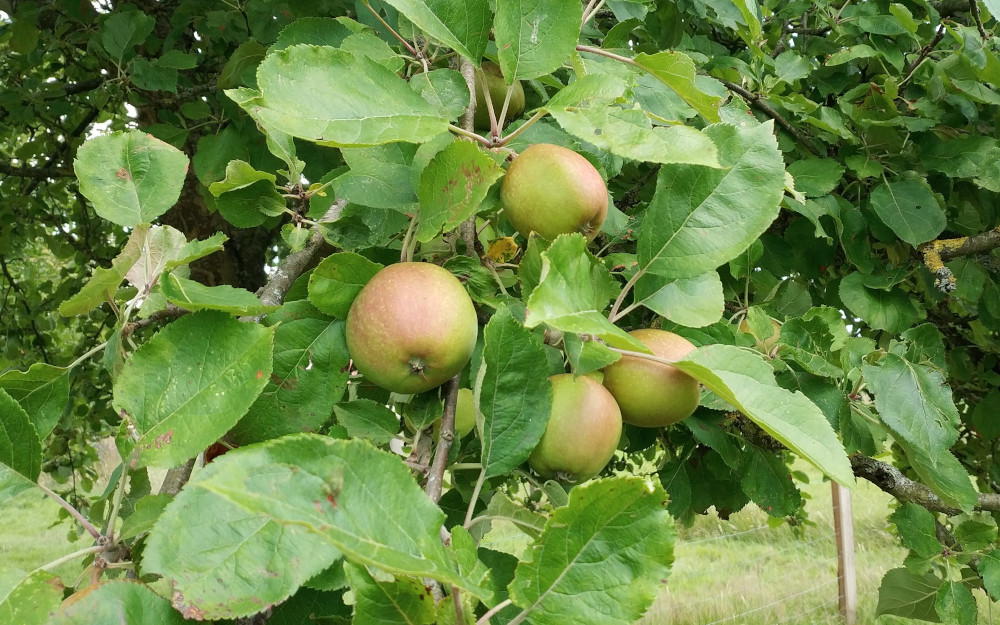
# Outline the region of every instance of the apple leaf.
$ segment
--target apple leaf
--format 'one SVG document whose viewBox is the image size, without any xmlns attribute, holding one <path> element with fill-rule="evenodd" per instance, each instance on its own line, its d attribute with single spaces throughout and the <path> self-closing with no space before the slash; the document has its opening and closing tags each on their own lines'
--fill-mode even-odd
<svg viewBox="0 0 1000 625">
<path fill-rule="evenodd" d="M 412 172 L 412 163 L 416 149 L 414 145 L 403 143 L 390 144 L 360 148 L 344 148 L 341 153 L 350 170 L 335 179 L 333 187 L 337 196 L 350 202 L 372 207 L 391 209 L 403 212 L 416 212 L 417 197 L 414 186 L 411 182 Z"/>
<path fill-rule="evenodd" d="M 59 313 L 66 317 L 84 314 L 107 301 L 111 300 L 113 296 L 131 268 L 140 259 L 149 225 L 141 224 L 133 229 L 126 244 L 113 260 L 110 268 L 96 268 L 90 280 L 76 294 L 62 302 L 59 307 Z"/>
<path fill-rule="evenodd" d="M 165 625 L 183 625 L 188 622 L 185 618 L 201 618 L 197 612 L 176 611 L 171 605 L 170 601 L 160 596 L 143 583 L 129 580 L 106 581 L 84 595 L 75 602 L 64 604 L 48 623 L 52 625 L 92 625 L 98 623 L 154 623 Z"/>
<path fill-rule="evenodd" d="M 963 581 L 945 581 L 938 590 L 935 600 L 935 610 L 945 623 L 960 625 L 975 625 L 978 621 L 978 604 L 972 592 Z"/>
<path fill-rule="evenodd" d="M 935 519 L 933 513 L 915 503 L 904 503 L 891 514 L 890 519 L 895 525 L 903 544 L 915 554 L 922 558 L 928 559 L 940 554 L 943 548 L 936 535 Z"/>
<path fill-rule="evenodd" d="M 41 469 L 42 451 L 39 436 L 26 412 L 4 389 L 0 387 L 0 463 L 12 469 L 32 481 L 37 480 Z"/>
<path fill-rule="evenodd" d="M 562 625 L 566 623 L 631 625 L 648 609 L 662 590 L 673 561 L 674 533 L 673 521 L 666 509 L 667 496 L 659 482 L 630 476 L 591 481 L 571 489 L 568 505 L 556 509 L 526 560 L 519 563 L 510 590 L 510 597 L 531 623 L 542 625 Z"/>
<path fill-rule="evenodd" d="M 551 385 L 548 379 L 548 364 L 543 345 L 537 337 L 514 318 L 506 306 L 502 306 L 491 318 L 484 330 L 483 364 L 480 368 L 475 390 L 475 403 L 480 409 L 477 424 L 482 446 L 482 466 L 486 477 L 504 474 L 524 462 L 537 444 L 545 430 L 551 408 Z"/>
<path fill-rule="evenodd" d="M 598 336 L 612 346 L 639 351 L 648 352 L 646 347 L 609 321 L 602 312 L 619 291 L 618 284 L 601 262 L 587 251 L 585 238 L 579 233 L 558 236 L 547 250 L 541 253 L 541 267 L 540 280 L 528 299 L 525 325 L 530 328 L 543 324 L 562 331 Z"/>
<path fill-rule="evenodd" d="M 369 440 L 378 445 L 384 445 L 394 438 L 399 431 L 400 425 L 398 416 L 389 408 L 382 403 L 366 399 L 356 399 L 349 402 L 344 402 L 334 406 L 337 423 L 345 429 L 350 437 Z"/>
<path fill-rule="evenodd" d="M 488 0 L 473 0 L 457 3 L 452 0 L 383 0 L 395 8 L 420 29 L 471 61 L 478 66 L 486 50 L 492 24 L 492 17 Z"/>
<path fill-rule="evenodd" d="M 308 290 L 310 302 L 319 310 L 340 319 L 345 319 L 356 296 L 364 286 L 383 266 L 353 252 L 343 252 L 330 255 L 319 264 L 309 277 Z"/>
<path fill-rule="evenodd" d="M 303 318 L 280 322 L 274 332 L 273 369 L 264 388 L 239 422 L 229 433 L 232 442 L 243 445 L 302 431 L 317 432 L 331 417 L 334 404 L 340 401 L 347 387 L 349 357 L 344 332 L 344 322 L 315 318 Z"/>
<path fill-rule="evenodd" d="M 125 279 L 142 293 L 148 293 L 157 282 L 165 268 L 168 260 L 176 257 L 187 242 L 186 238 L 183 233 L 170 226 L 153 226 L 146 232 L 141 255 L 125 275 Z"/>
<path fill-rule="evenodd" d="M 436 108 L 442 117 L 453 120 L 459 118 L 464 112 L 469 104 L 471 96 L 468 86 L 461 74 L 455 70 L 443 68 L 417 74 L 410 79 L 410 87 L 416 91 L 429 103 Z"/>
<path fill-rule="evenodd" d="M 718 150 L 712 139 L 697 129 L 682 125 L 670 126 L 653 126 L 648 116 L 642 110 L 617 108 L 596 100 L 591 102 L 589 107 L 571 106 L 564 108 L 546 106 L 550 113 L 565 131 L 582 140 L 618 156 L 638 161 L 719 167 Z"/>
<path fill-rule="evenodd" d="M 947 224 L 947 216 L 928 184 L 922 180 L 903 180 L 883 183 L 871 192 L 870 199 L 872 208 L 882 221 L 904 241 L 915 247 L 921 243 L 932 240 L 942 232 Z"/>
<path fill-rule="evenodd" d="M 0 587 L 0 622 L 21 625 L 47 625 L 53 622 L 49 619 L 58 609 L 63 599 L 63 586 L 58 576 L 43 570 L 39 570 L 28 575 L 10 590 Z"/>
<path fill-rule="evenodd" d="M 384 574 L 374 575 L 364 567 L 347 563 L 344 568 L 351 587 L 355 595 L 353 622 L 360 625 L 367 623 L 373 624 L 428 625 L 435 622 L 435 604 L 433 594 L 427 591 L 420 580 L 402 577 L 388 580 Z"/>
<path fill-rule="evenodd" d="M 141 131 L 134 130 L 127 132 L 118 132 L 93 138 L 81 146 L 74 161 L 74 169 L 79 181 L 80 193 L 92 202 L 98 215 L 118 225 L 129 227 L 152 221 L 167 211 L 178 199 L 188 168 L 188 157 L 175 147 Z"/>
<path fill-rule="evenodd" d="M 859 272 L 854 272 L 844 277 L 840 282 L 839 291 L 840 298 L 849 311 L 864 320 L 872 328 L 898 333 L 907 330 L 916 322 L 918 315 L 917 309 L 907 294 L 899 288 L 891 288 L 886 290 L 870 288 L 864 285 L 865 275 Z"/>
<path fill-rule="evenodd" d="M 134 451 L 136 467 L 154 466 L 167 468 L 181 464 L 220 438 L 244 415 L 267 383 L 272 369 L 272 342 L 274 329 L 240 322 L 222 313 L 207 311 L 184 316 L 170 324 L 133 353 L 123 368 L 115 385 L 113 406 L 134 428 L 139 437 L 136 442 L 126 433 L 119 437 L 118 443 L 123 459 Z"/>
<path fill-rule="evenodd" d="M 40 440 L 44 440 L 51 432 L 62 417 L 70 397 L 69 368 L 56 367 L 43 363 L 35 363 L 26 372 L 10 370 L 0 375 L 0 388 L 8 393 L 24 410 L 28 414 Z"/>
<path fill-rule="evenodd" d="M 262 315 L 277 309 L 273 306 L 266 306 L 252 293 L 246 290 L 226 285 L 210 287 L 189 279 L 179 277 L 173 273 L 165 273 L 160 281 L 161 291 L 167 300 L 181 308 L 192 311 L 207 310 L 215 310 L 237 315 Z"/>
<path fill-rule="evenodd" d="M 846 486 L 854 486 L 853 472 L 843 446 L 821 410 L 801 392 L 790 392 L 776 385 L 773 368 L 755 352 L 728 345 L 717 344 L 700 347 L 673 364 L 695 378 L 713 392 L 745 415 L 789 449 L 809 461 L 831 478 Z"/>
<path fill-rule="evenodd" d="M 875 615 L 892 615 L 932 622 L 941 622 L 935 608 L 935 598 L 942 581 L 930 573 L 918 575 L 903 568 L 896 568 L 889 571 L 883 576 Z"/>
<path fill-rule="evenodd" d="M 454 141 L 447 146 L 433 158 L 421 174 L 418 192 L 420 208 L 417 238 L 420 242 L 431 241 L 441 230 L 450 231 L 477 212 L 491 187 L 504 173 L 498 164 L 475 144 L 467 141 Z"/>
<path fill-rule="evenodd" d="M 312 434 L 296 434 L 232 451 L 214 461 L 194 477 L 168 506 L 150 534 L 144 554 L 144 573 L 159 573 L 172 581 L 175 592 L 190 609 L 202 610 L 207 619 L 228 618 L 254 613 L 289 596 L 299 585 L 331 565 L 342 554 L 354 564 L 375 566 L 394 575 L 427 577 L 477 592 L 458 573 L 439 537 L 445 515 L 423 492 L 399 457 L 358 440 L 339 440 Z M 204 532 L 201 525 L 189 523 L 191 518 L 211 519 L 215 532 Z M 407 510 L 404 520 L 397 511 Z"/>
<path fill-rule="evenodd" d="M 365 146 L 401 141 L 422 143 L 447 130 L 448 121 L 395 73 L 367 57 L 324 46 L 296 45 L 270 53 L 258 67 L 257 76 L 259 92 L 252 98 L 246 98 L 246 90 L 233 96 L 236 100 L 267 128 L 273 128 L 292 136 L 335 146 Z"/>
<path fill-rule="evenodd" d="M 646 273 L 636 282 L 634 294 L 636 302 L 669 320 L 688 327 L 702 327 L 713 324 L 721 319 L 724 311 L 724 297 L 722 283 L 716 270 L 695 277 L 671 280 L 667 280 L 655 274 Z"/>
<path fill-rule="evenodd" d="M 684 53 L 672 50 L 651 54 L 641 53 L 634 58 L 633 62 L 672 89 L 689 105 L 710 123 L 721 122 L 719 109 L 724 101 L 723 97 L 709 94 L 699 88 L 696 82 L 696 68 L 691 58 Z"/>
<path fill-rule="evenodd" d="M 703 131 L 719 148 L 719 161 L 726 169 L 710 169 L 694 165 L 663 165 L 658 173 L 656 188 L 642 225 L 637 248 L 639 265 L 647 271 L 668 278 L 690 278 L 706 273 L 735 258 L 760 236 L 777 216 L 785 186 L 785 175 L 782 157 L 773 133 L 773 121 L 755 126 L 740 127 L 724 124 L 711 125 Z"/>
<path fill-rule="evenodd" d="M 503 75 L 509 80 L 537 78 L 560 68 L 575 52 L 583 15 L 583 6 L 578 0 L 514 0 L 497 3 L 494 30 L 499 62 Z"/>
</svg>

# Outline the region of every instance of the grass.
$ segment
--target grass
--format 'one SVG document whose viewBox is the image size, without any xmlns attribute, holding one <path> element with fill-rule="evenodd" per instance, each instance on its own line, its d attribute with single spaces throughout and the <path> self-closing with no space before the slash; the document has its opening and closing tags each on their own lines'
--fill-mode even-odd
<svg viewBox="0 0 1000 625">
<path fill-rule="evenodd" d="M 802 490 L 810 496 L 806 507 L 815 526 L 808 526 L 800 537 L 793 534 L 788 527 L 768 528 L 766 515 L 752 504 L 726 521 L 713 514 L 699 518 L 691 528 L 679 527 L 675 564 L 666 588 L 640 624 L 647 625 L 816 625 L 843 623 L 838 606 L 837 564 L 830 485 L 816 478 Z M 862 479 L 852 494 L 854 522 L 859 625 L 910 625 L 921 622 L 890 617 L 875 618 L 880 580 L 887 570 L 901 566 L 906 551 L 891 532 L 886 518 L 892 498 Z M 1000 625 L 1000 613 L 994 605 L 992 621 L 985 596 L 980 596 L 980 625 Z"/>
</svg>

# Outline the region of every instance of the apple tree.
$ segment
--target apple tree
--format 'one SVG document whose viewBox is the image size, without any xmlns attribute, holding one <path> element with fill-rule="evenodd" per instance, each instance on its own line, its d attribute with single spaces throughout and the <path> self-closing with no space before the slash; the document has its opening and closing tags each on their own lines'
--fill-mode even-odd
<svg viewBox="0 0 1000 625">
<path fill-rule="evenodd" d="M 805 517 L 797 459 L 847 487 L 868 479 L 900 501 L 889 516 L 909 554 L 881 583 L 878 612 L 925 620 L 974 624 L 978 595 L 1000 600 L 1000 374 L 999 48 L 992 1 L 537 0 L 518 2 L 416 0 L 33 2 L 0 1 L 0 298 L 5 342 L 0 355 L 0 506 L 35 488 L 55 498 L 94 544 L 55 561 L 80 563 L 80 580 L 59 580 L 47 569 L 3 572 L 0 615 L 26 625 L 117 622 L 630 623 L 641 617 L 669 581 L 675 526 L 713 509 L 723 518 L 751 504 L 792 525 Z M 121 459 L 105 492 L 92 491 L 97 436 L 112 436 Z"/>
</svg>

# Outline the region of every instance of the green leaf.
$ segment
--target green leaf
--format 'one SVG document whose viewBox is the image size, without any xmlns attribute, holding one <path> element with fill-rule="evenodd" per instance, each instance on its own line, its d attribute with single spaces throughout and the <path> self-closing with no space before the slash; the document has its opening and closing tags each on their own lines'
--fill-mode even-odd
<svg viewBox="0 0 1000 625">
<path fill-rule="evenodd" d="M 337 178 L 333 184 L 336 195 L 348 201 L 367 206 L 410 212 L 415 212 L 417 197 L 414 186 L 411 182 L 415 146 L 401 143 L 362 148 L 351 148 L 342 150 L 342 156 L 351 169 Z"/>
<path fill-rule="evenodd" d="M 978 494 L 971 481 L 968 472 L 959 460 L 949 451 L 932 454 L 898 439 L 897 443 L 904 451 L 919 479 L 932 489 L 945 503 L 969 511 L 977 504 Z"/>
<path fill-rule="evenodd" d="M 780 518 L 793 514 L 801 507 L 802 497 L 794 484 L 788 467 L 780 455 L 750 446 L 746 458 L 746 463 L 741 469 L 740 483 L 745 493 L 763 510 L 770 516 Z"/>
<path fill-rule="evenodd" d="M 483 361 L 475 387 L 475 403 L 482 418 L 476 418 L 482 449 L 482 466 L 486 477 L 504 474 L 526 461 L 545 431 L 551 407 L 551 385 L 548 379 L 548 365 L 543 345 L 536 336 L 513 317 L 506 306 L 502 306 L 493 316 L 484 328 Z"/>
<path fill-rule="evenodd" d="M 418 74 L 410 79 L 410 87 L 416 91 L 430 104 L 437 110 L 440 116 L 450 120 L 458 119 L 468 107 L 471 97 L 467 83 L 460 73 L 451 69 L 437 69 L 431 71 Z"/>
<path fill-rule="evenodd" d="M 89 592 L 77 601 L 61 608 L 49 621 L 49 625 L 89 625 L 109 623 L 156 623 L 160 625 L 183 625 L 188 622 L 185 617 L 200 618 L 199 612 L 175 611 L 170 602 L 157 594 L 144 584 L 133 581 L 120 580 L 101 583 L 95 590 Z"/>
<path fill-rule="evenodd" d="M 184 265 L 222 249 L 227 237 L 220 232 L 205 240 L 195 240 L 188 242 L 184 234 L 170 226 L 151 226 L 146 234 L 141 255 L 124 277 L 142 293 L 148 293 L 158 282 L 162 273 L 167 270 Z"/>
<path fill-rule="evenodd" d="M 578 138 L 613 154 L 633 160 L 660 163 L 678 163 L 718 167 L 716 146 L 709 137 L 693 128 L 681 125 L 653 127 L 648 116 L 639 109 L 623 109 L 595 102 L 589 108 L 573 106 L 565 108 L 546 107 L 564 130 Z"/>
<path fill-rule="evenodd" d="M 884 183 L 872 191 L 870 198 L 872 208 L 883 222 L 901 239 L 913 246 L 932 240 L 942 232 L 947 224 L 947 217 L 927 183 L 922 180 L 905 180 L 901 181 Z"/>
<path fill-rule="evenodd" d="M 119 538 L 123 540 L 128 540 L 136 537 L 140 534 L 150 531 L 166 506 L 174 498 L 168 494 L 146 495 L 136 502 L 134 512 L 123 520 L 122 526 L 118 534 Z"/>
<path fill-rule="evenodd" d="M 921 163 L 930 170 L 938 171 L 950 177 L 961 178 L 975 178 L 980 175 L 985 161 L 996 154 L 998 148 L 997 140 L 992 137 L 980 136 L 968 136 L 944 141 L 937 139 L 928 142 L 923 148 Z"/>
<path fill-rule="evenodd" d="M 917 319 L 917 311 L 911 299 L 902 291 L 896 288 L 885 290 L 868 288 L 863 284 L 865 276 L 858 272 L 845 276 L 840 283 L 839 294 L 842 301 L 849 310 L 873 328 L 898 333 L 910 328 Z"/>
<path fill-rule="evenodd" d="M 220 89 L 228 89 L 242 85 L 254 86 L 254 71 L 261 63 L 265 57 L 267 48 L 257 40 L 250 38 L 239 45 L 237 49 L 230 54 L 228 60 L 219 75 L 216 86 Z"/>
<path fill-rule="evenodd" d="M 614 346 L 646 352 L 646 348 L 608 320 L 601 312 L 616 294 L 619 285 L 600 261 L 587 252 L 585 238 L 575 233 L 570 235 L 560 235 L 541 255 L 542 262 L 540 282 L 528 298 L 525 326 L 532 328 L 544 323 L 563 332 L 594 335 Z"/>
<path fill-rule="evenodd" d="M 721 319 L 724 311 L 724 297 L 722 283 L 716 270 L 690 278 L 667 280 L 655 274 L 646 273 L 636 282 L 634 294 L 635 301 L 671 321 L 687 327 L 702 327 L 713 324 Z"/>
<path fill-rule="evenodd" d="M 828 67 L 839 65 L 860 59 L 870 58 L 878 56 L 878 52 L 873 48 L 865 44 L 860 44 L 833 53 L 827 58 L 826 65 Z"/>
<path fill-rule="evenodd" d="M 612 350 L 602 343 L 597 341 L 583 341 L 577 334 L 569 333 L 563 335 L 564 349 L 566 356 L 570 363 L 572 371 L 577 375 L 583 375 L 603 368 L 621 358 L 621 354 Z"/>
<path fill-rule="evenodd" d="M 387 579 L 383 573 L 375 577 L 367 568 L 347 563 L 344 568 L 355 596 L 353 624 L 358 625 L 427 625 L 435 621 L 435 606 L 433 594 L 427 591 L 419 580 L 408 578 Z"/>
<path fill-rule="evenodd" d="M 399 457 L 357 440 L 338 440 L 312 434 L 298 434 L 231 451 L 198 472 L 168 507 L 150 535 L 144 552 L 144 572 L 165 575 L 190 607 L 204 611 L 205 618 L 227 618 L 254 613 L 285 598 L 304 582 L 329 566 L 343 553 L 351 563 L 375 566 L 394 575 L 426 577 L 480 592 L 459 576 L 439 537 L 445 514 L 425 495 Z M 216 531 L 207 532 L 189 521 L 193 518 L 211 519 Z"/>
<path fill-rule="evenodd" d="M 173 322 L 134 352 L 125 365 L 115 385 L 113 406 L 134 428 L 139 438 L 135 442 L 123 437 L 118 440 L 123 458 L 134 452 L 134 467 L 154 466 L 167 468 L 181 464 L 220 438 L 243 416 L 266 384 L 272 369 L 271 349 L 273 330 L 254 324 L 242 323 L 225 314 L 209 311 L 187 315 Z"/>
<path fill-rule="evenodd" d="M 644 218 L 638 243 L 638 262 L 645 270 L 667 278 L 690 278 L 706 273 L 735 258 L 760 236 L 777 216 L 785 185 L 783 162 L 773 132 L 773 124 L 769 122 L 752 127 L 740 128 L 723 124 L 707 127 L 704 132 L 720 146 L 719 161 L 728 169 L 712 169 L 691 165 L 663 165 L 658 175 L 655 193 Z"/>
<path fill-rule="evenodd" d="M 215 203 L 219 213 L 230 223 L 239 228 L 252 228 L 262 225 L 267 221 L 269 216 L 276 216 L 282 214 L 286 207 L 286 201 L 278 192 L 273 183 L 263 180 L 244 187 L 224 193 L 217 198 Z"/>
<path fill-rule="evenodd" d="M 556 510 L 530 553 L 530 559 L 519 563 L 509 592 L 513 603 L 524 610 L 530 622 L 540 625 L 587 624 L 631 624 L 645 612 L 660 593 L 673 561 L 674 532 L 672 520 L 665 507 L 667 496 L 660 484 L 637 477 L 621 477 L 593 481 L 571 489 L 569 504 Z"/>
<path fill-rule="evenodd" d="M 883 577 L 879 593 L 879 597 L 876 613 L 879 616 L 887 614 L 933 622 L 940 622 L 935 606 L 935 597 L 942 582 L 932 574 L 916 575 L 903 568 L 896 568 L 888 571 Z"/>
<path fill-rule="evenodd" d="M 580 30 L 583 14 L 583 5 L 575 0 L 513 0 L 497 3 L 494 24 L 494 32 L 499 62 L 503 75 L 509 80 L 537 78 L 555 71 L 574 54 Z"/>
<path fill-rule="evenodd" d="M 345 319 L 355 298 L 363 287 L 383 266 L 353 252 L 343 252 L 330 255 L 319 264 L 310 276 L 308 285 L 309 299 L 319 310 L 340 319 Z"/>
<path fill-rule="evenodd" d="M 944 623 L 951 625 L 976 625 L 978 618 L 978 608 L 976 600 L 971 591 L 963 582 L 946 581 L 938 590 L 935 602 L 935 608 Z"/>
<path fill-rule="evenodd" d="M 854 482 L 853 473 L 842 444 L 820 409 L 800 392 L 793 393 L 777 386 L 771 366 L 755 352 L 727 345 L 718 344 L 698 348 L 673 365 L 695 378 L 711 391 L 733 406 L 792 451 L 809 461 L 831 478 L 847 486 L 852 486 Z"/>
<path fill-rule="evenodd" d="M 982 577 L 984 587 L 994 601 L 1000 598 L 1000 549 L 995 549 L 981 557 L 980 566 L 980 573 Z"/>
<path fill-rule="evenodd" d="M 257 170 L 248 163 L 241 160 L 232 160 L 226 165 L 225 179 L 209 184 L 209 190 L 213 196 L 218 197 L 225 193 L 249 187 L 259 181 L 266 180 L 273 185 L 276 181 L 276 176 L 270 173 Z"/>
<path fill-rule="evenodd" d="M 427 141 L 447 130 L 448 120 L 444 118 L 400 77 L 371 59 L 328 47 L 298 45 L 268 54 L 258 69 L 259 96 L 239 103 L 265 125 L 296 137 L 335 146 L 361 146 L 403 141 L 418 143 Z"/>
<path fill-rule="evenodd" d="M 813 69 L 812 64 L 808 58 L 796 51 L 791 50 L 787 50 L 775 57 L 775 77 L 779 82 L 783 82 L 790 85 L 812 73 Z"/>
<path fill-rule="evenodd" d="M 164 91 L 172 93 L 177 93 L 178 70 L 174 68 L 162 66 L 157 63 L 152 63 L 142 57 L 136 57 L 129 64 L 129 77 L 132 83 L 141 89 L 149 91 Z"/>
<path fill-rule="evenodd" d="M 39 439 L 44 440 L 51 432 L 62 417 L 70 398 L 70 394 L 68 369 L 35 362 L 26 372 L 11 370 L 0 375 L 0 388 L 8 393 L 30 417 Z"/>
<path fill-rule="evenodd" d="M 101 217 L 121 226 L 129 227 L 154 220 L 172 207 L 179 197 L 188 170 L 188 160 L 184 153 L 169 144 L 137 130 L 126 132 L 117 132 L 90 139 L 80 147 L 74 160 L 74 169 L 79 181 L 80 192 L 93 203 L 95 212 Z"/>
<path fill-rule="evenodd" d="M 441 230 L 450 231 L 477 212 L 491 187 L 504 173 L 498 164 L 475 144 L 467 141 L 456 141 L 451 143 L 435 156 L 421 173 L 418 191 L 420 206 L 417 239 L 421 242 L 431 241 Z"/>
<path fill-rule="evenodd" d="M 827 195 L 837 187 L 846 169 L 837 161 L 832 159 L 811 158 L 796 161 L 789 165 L 787 169 L 788 173 L 792 175 L 795 181 L 795 189 L 810 197 L 819 197 Z"/>
<path fill-rule="evenodd" d="M 301 318 L 281 322 L 274 333 L 273 370 L 264 388 L 237 425 L 228 433 L 234 443 L 243 445 L 303 431 L 318 432 L 331 418 L 335 403 L 341 400 L 346 389 L 349 375 L 347 368 L 350 358 L 347 349 L 343 322 L 312 318 Z"/>
<path fill-rule="evenodd" d="M 138 10 L 122 10 L 110 15 L 103 23 L 100 32 L 100 40 L 104 49 L 113 60 L 121 60 L 134 47 L 143 43 L 152 32 L 155 24 L 155 19 Z"/>
<path fill-rule="evenodd" d="M 37 481 L 41 469 L 42 451 L 38 434 L 25 410 L 2 388 L 0 388 L 0 463 L 12 469 L 32 481 Z"/>
<path fill-rule="evenodd" d="M 720 96 L 707 93 L 698 86 L 695 65 L 691 58 L 682 52 L 671 50 L 656 53 L 652 55 L 641 53 L 633 59 L 634 63 L 651 74 L 673 90 L 711 124 L 721 121 L 719 109 L 725 99 Z"/>
<path fill-rule="evenodd" d="M 478 66 L 486 50 L 492 23 L 490 4 L 487 0 L 469 0 L 468 2 L 456 3 L 451 0 L 383 0 L 395 8 L 420 29 L 471 61 Z"/>
<path fill-rule="evenodd" d="M 256 295 L 246 290 L 226 285 L 210 287 L 189 279 L 179 277 L 173 273 L 166 273 L 160 281 L 161 291 L 168 301 L 189 311 L 210 310 L 222 311 L 235 315 L 262 315 L 277 309 L 277 307 L 263 305 Z"/>
<path fill-rule="evenodd" d="M 47 625 L 55 621 L 50 620 L 51 615 L 57 611 L 63 599 L 63 587 L 59 577 L 49 572 L 39 570 L 27 576 L 5 594 L 4 589 L 0 588 L 0 622 L 21 625 Z"/>
<path fill-rule="evenodd" d="M 942 554 L 943 546 L 938 540 L 936 536 L 935 520 L 933 514 L 921 506 L 911 503 L 904 503 L 890 516 L 890 520 L 895 524 L 904 545 L 921 558 L 926 559 Z"/>
<path fill-rule="evenodd" d="M 59 307 L 60 315 L 67 317 L 84 314 L 107 301 L 112 300 L 113 296 L 131 268 L 141 257 L 146 235 L 149 228 L 148 224 L 143 224 L 133 229 L 128 240 L 120 253 L 113 260 L 110 268 L 96 268 L 92 277 L 80 290 L 77 294 L 62 302 Z"/>
<path fill-rule="evenodd" d="M 399 431 L 400 427 L 399 419 L 393 411 L 381 403 L 365 399 L 357 399 L 353 401 L 337 404 L 334 408 L 338 424 L 344 427 L 350 437 L 369 440 L 378 445 L 384 445 L 394 438 Z"/>
</svg>

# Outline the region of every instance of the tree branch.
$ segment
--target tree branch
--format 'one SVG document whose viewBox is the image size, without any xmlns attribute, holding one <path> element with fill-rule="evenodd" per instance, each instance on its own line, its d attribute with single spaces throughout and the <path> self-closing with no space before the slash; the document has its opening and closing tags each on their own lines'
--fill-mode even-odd
<svg viewBox="0 0 1000 625">
<path fill-rule="evenodd" d="M 993 229 L 973 236 L 950 239 L 938 239 L 922 245 L 919 249 L 923 257 L 924 264 L 936 277 L 935 286 L 946 293 L 955 289 L 955 278 L 953 274 L 944 264 L 948 260 L 967 255 L 984 253 L 1000 247 L 1000 226 Z"/>
<path fill-rule="evenodd" d="M 457 374 L 449 381 L 439 434 L 439 438 L 430 469 L 425 489 L 429 497 L 436 503 L 440 500 L 442 494 L 443 478 L 449 455 L 455 436 L 455 421 L 457 398 L 460 384 L 461 374 Z"/>
<path fill-rule="evenodd" d="M 726 80 L 722 80 L 723 84 L 731 91 L 741 96 L 753 106 L 770 117 L 815 156 L 823 157 L 823 155 L 812 143 L 809 138 L 786 119 L 759 95 L 753 93 L 741 86 Z"/>
<path fill-rule="evenodd" d="M 962 513 L 960 509 L 950 506 L 933 493 L 929 487 L 905 476 L 900 470 L 888 463 L 870 458 L 859 454 L 853 454 L 850 459 L 855 476 L 866 479 L 901 502 L 909 502 L 918 504 L 928 510 L 952 515 Z M 980 493 L 974 509 L 982 511 L 1000 511 L 1000 494 Z"/>
<path fill-rule="evenodd" d="M 939 25 L 936 33 L 933 39 L 921 49 L 916 60 L 910 65 L 904 78 L 898 85 L 898 92 L 902 94 L 903 89 L 913 76 L 919 67 L 943 38 L 945 34 L 945 27 Z"/>
</svg>

